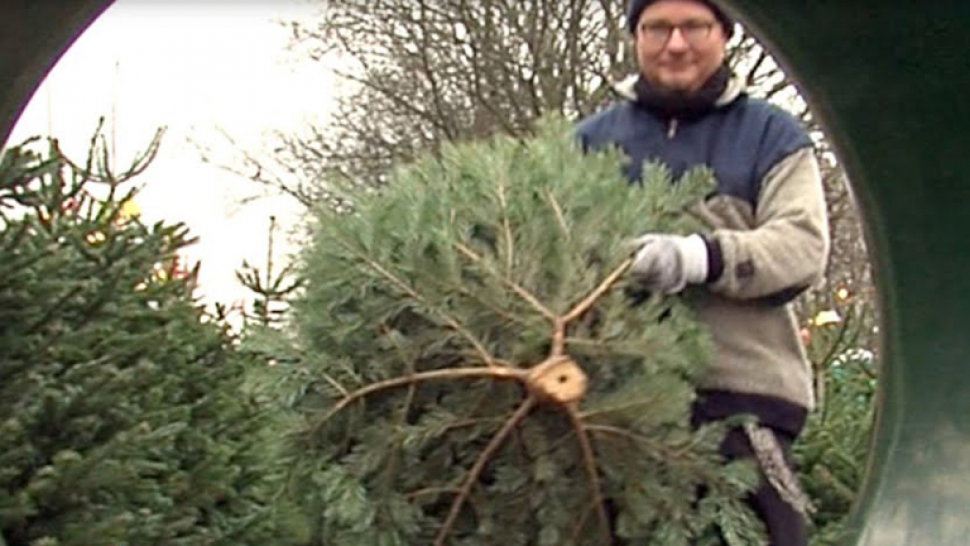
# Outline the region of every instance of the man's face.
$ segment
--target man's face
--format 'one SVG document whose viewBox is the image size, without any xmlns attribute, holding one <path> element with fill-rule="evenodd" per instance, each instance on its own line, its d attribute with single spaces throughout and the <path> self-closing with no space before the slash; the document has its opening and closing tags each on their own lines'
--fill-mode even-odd
<svg viewBox="0 0 970 546">
<path fill-rule="evenodd" d="M 634 42 L 641 74 L 653 86 L 672 92 L 692 93 L 697 91 L 724 62 L 726 37 L 714 14 L 705 4 L 692 0 L 657 0 L 642 11 L 634 35 Z"/>
</svg>

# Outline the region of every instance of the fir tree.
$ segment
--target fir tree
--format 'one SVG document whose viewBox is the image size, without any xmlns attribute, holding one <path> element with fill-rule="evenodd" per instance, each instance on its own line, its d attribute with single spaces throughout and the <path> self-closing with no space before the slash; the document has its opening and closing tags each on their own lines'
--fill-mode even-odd
<svg viewBox="0 0 970 546">
<path fill-rule="evenodd" d="M 642 187 L 629 188 L 621 174 L 621 154 L 582 155 L 566 124 L 547 120 L 538 136 L 524 142 L 508 137 L 452 146 L 395 172 L 388 187 L 379 193 L 348 195 L 352 213 L 320 212 L 313 241 L 302 259 L 305 291 L 294 304 L 297 342 L 275 371 L 303 425 L 291 432 L 288 459 L 293 494 L 311 521 L 312 544 L 403 545 L 600 545 L 614 543 L 674 546 L 755 543 L 759 528 L 739 500 L 758 478 L 747 463 L 722 464 L 716 453 L 722 427 L 691 428 L 689 418 L 694 383 L 709 359 L 708 338 L 691 316 L 688 298 L 634 294 L 623 275 L 632 261 L 623 239 L 647 231 L 688 232 L 698 227 L 684 211 L 713 186 L 711 173 L 695 169 L 673 184 L 664 168 L 646 165 Z"/>
<path fill-rule="evenodd" d="M 275 259 L 273 248 L 274 236 L 277 228 L 275 216 L 271 216 L 268 232 L 267 258 L 263 270 L 245 261 L 236 273 L 237 281 L 251 292 L 254 297 L 251 310 L 242 309 L 243 320 L 248 334 L 263 327 L 271 329 L 285 322 L 289 296 L 301 288 L 301 280 L 293 277 L 293 264 L 289 263 L 278 269 L 274 269 Z"/>
<path fill-rule="evenodd" d="M 194 274 L 179 275 L 178 251 L 191 241 L 183 225 L 147 225 L 125 213 L 125 206 L 136 194 L 129 179 L 147 167 L 159 145 L 157 139 L 124 175 L 112 174 L 104 146 L 94 141 L 86 164 L 76 166 L 63 155 L 52 140 L 46 153 L 34 151 L 39 142 L 5 150 L 0 165 L 0 437 L 0 543 L 15 546 L 286 544 L 289 539 L 274 528 L 268 502 L 275 489 L 260 445 L 262 425 L 258 407 L 240 390 L 244 369 L 250 362 L 235 351 L 224 327 L 208 320 L 192 295 Z"/>
</svg>

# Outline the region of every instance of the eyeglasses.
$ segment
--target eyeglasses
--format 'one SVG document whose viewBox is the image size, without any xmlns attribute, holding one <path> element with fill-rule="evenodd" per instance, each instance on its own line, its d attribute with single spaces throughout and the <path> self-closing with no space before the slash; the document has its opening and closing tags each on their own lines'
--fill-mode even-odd
<svg viewBox="0 0 970 546">
<path fill-rule="evenodd" d="M 716 23 L 712 21 L 691 20 L 678 24 L 672 24 L 664 21 L 648 22 L 641 23 L 638 27 L 638 34 L 654 47 L 661 47 L 667 44 L 675 29 L 679 30 L 683 38 L 689 45 L 694 46 L 702 44 L 711 34 Z"/>
</svg>

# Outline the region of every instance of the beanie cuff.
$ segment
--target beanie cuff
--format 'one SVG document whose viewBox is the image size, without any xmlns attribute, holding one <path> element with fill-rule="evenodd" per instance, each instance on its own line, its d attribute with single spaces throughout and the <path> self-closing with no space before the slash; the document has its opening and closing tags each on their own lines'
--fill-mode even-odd
<svg viewBox="0 0 970 546">
<path fill-rule="evenodd" d="M 716 4 L 709 0 L 696 0 L 709 8 L 724 31 L 726 38 L 730 39 L 734 31 L 734 20 Z M 627 15 L 627 28 L 631 35 L 635 35 L 637 24 L 642 11 L 656 0 L 631 0 L 628 6 Z"/>
</svg>

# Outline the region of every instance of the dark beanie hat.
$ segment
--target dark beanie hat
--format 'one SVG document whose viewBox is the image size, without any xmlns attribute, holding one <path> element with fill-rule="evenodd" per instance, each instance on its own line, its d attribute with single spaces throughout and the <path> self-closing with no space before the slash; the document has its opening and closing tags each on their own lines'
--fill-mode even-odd
<svg viewBox="0 0 970 546">
<path fill-rule="evenodd" d="M 631 34 L 634 33 L 642 11 L 656 0 L 630 0 L 627 14 L 627 26 Z M 734 21 L 719 7 L 709 0 L 694 0 L 700 3 L 706 5 L 712 12 L 717 20 L 721 25 L 724 31 L 726 37 L 731 38 L 734 28 Z"/>
</svg>

